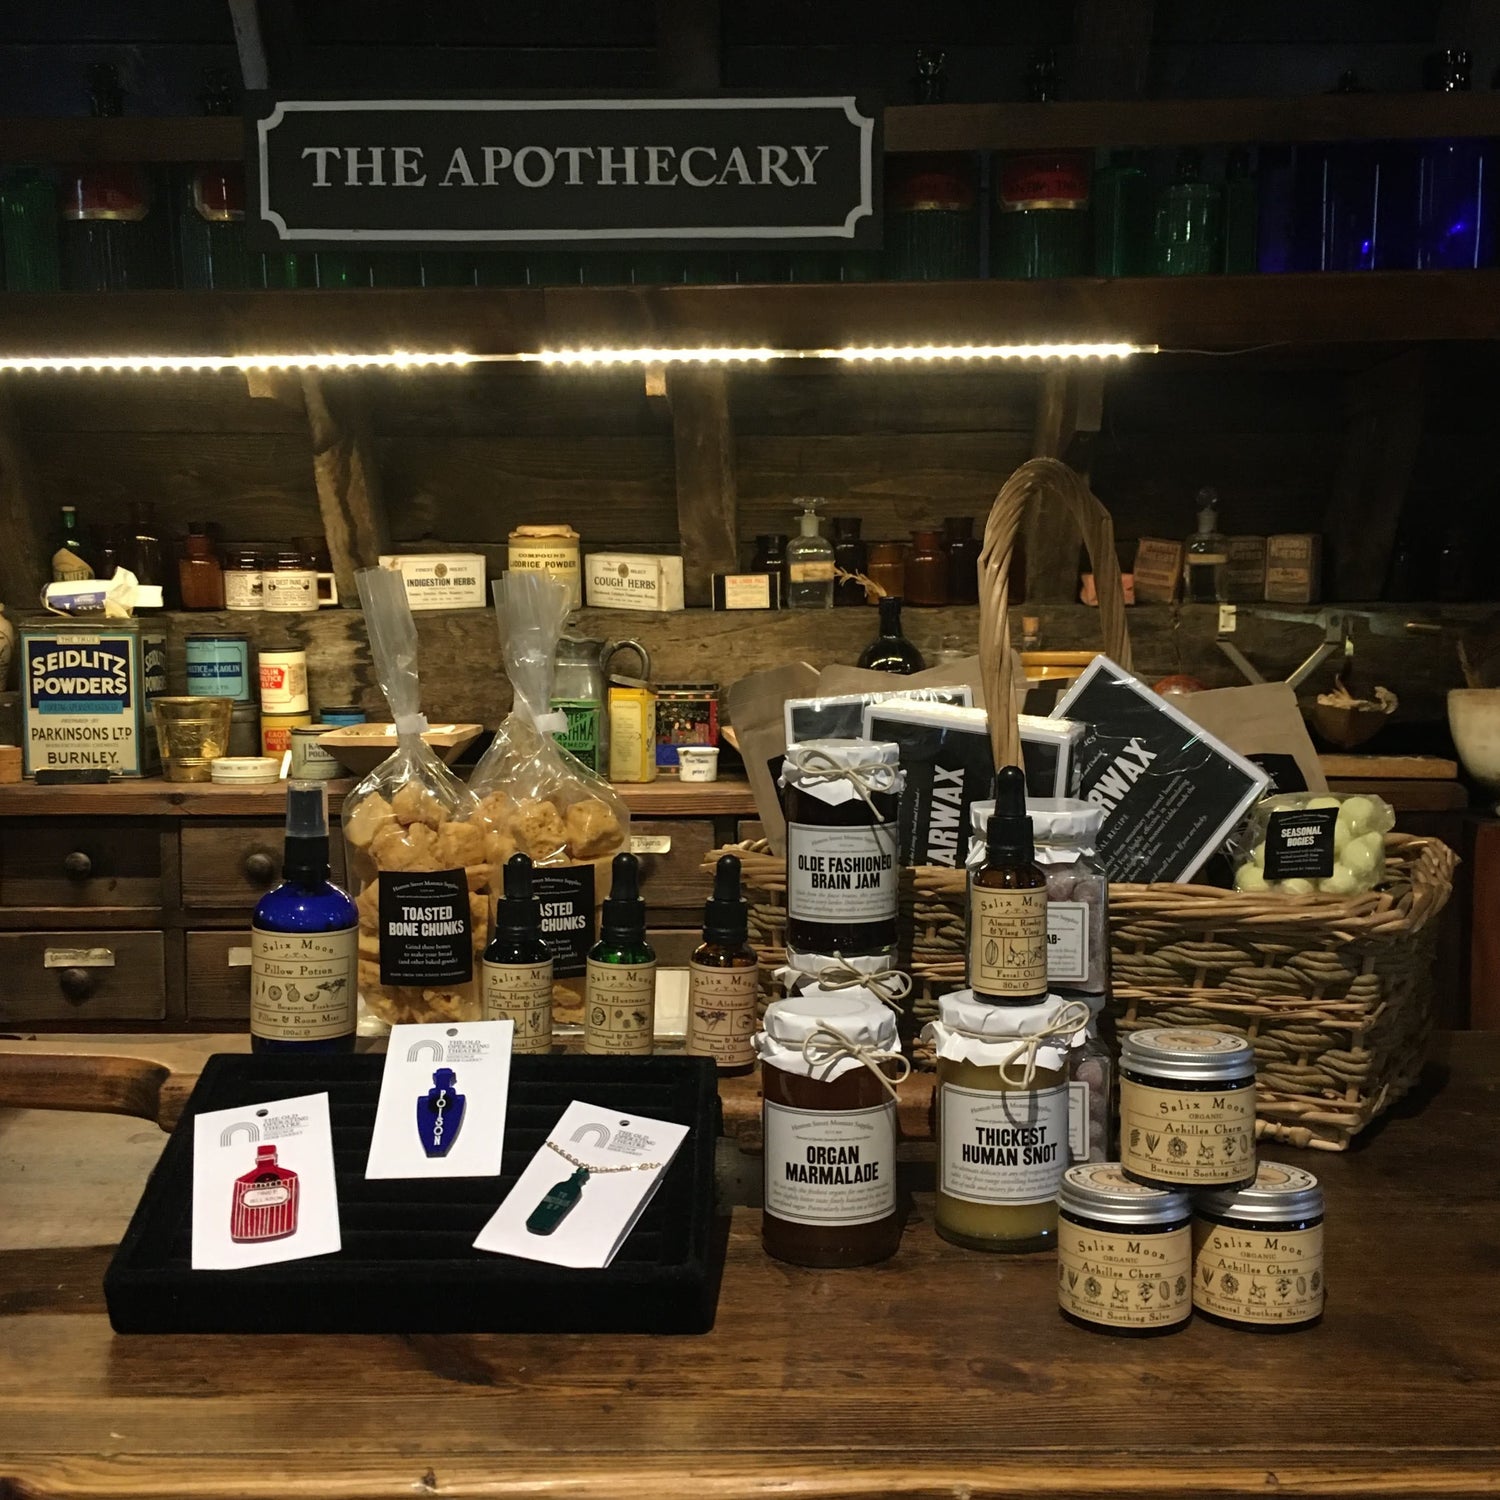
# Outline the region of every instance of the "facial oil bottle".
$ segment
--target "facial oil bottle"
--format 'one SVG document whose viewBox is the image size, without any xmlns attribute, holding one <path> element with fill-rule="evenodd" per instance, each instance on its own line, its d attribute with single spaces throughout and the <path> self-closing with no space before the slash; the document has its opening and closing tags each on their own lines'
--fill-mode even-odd
<svg viewBox="0 0 1500 1500">
<path fill-rule="evenodd" d="M 611 892 L 602 902 L 601 937 L 588 954 L 584 1014 L 584 1049 L 587 1054 L 649 1056 L 653 1051 L 656 954 L 645 937 L 646 909 L 639 892 L 639 866 L 635 855 L 619 853 L 612 862 Z"/>
<path fill-rule="evenodd" d="M 747 944 L 748 904 L 741 893 L 741 862 L 736 856 L 724 855 L 717 862 L 713 893 L 706 904 L 702 943 L 691 955 L 686 1051 L 688 1055 L 714 1058 L 721 1074 L 748 1073 L 754 1062 L 753 1039 L 758 988 L 757 953 Z"/>
<path fill-rule="evenodd" d="M 995 808 L 986 826 L 986 856 L 983 864 L 969 873 L 968 981 L 976 999 L 993 1004 L 1032 1004 L 1047 995 L 1047 884 L 1045 872 L 1035 863 L 1032 823 L 1025 810 L 1025 775 L 1018 767 L 1006 766 L 997 774 Z"/>
<path fill-rule="evenodd" d="M 325 784 L 317 781 L 293 781 L 288 784 L 283 880 L 259 900 L 252 919 L 250 1026 L 253 1052 L 344 1052 L 353 1051 L 357 1008 L 358 913 L 350 895 L 329 881 L 329 840 Z"/>
<path fill-rule="evenodd" d="M 483 956 L 481 998 L 483 1020 L 511 1019 L 514 1023 L 513 1053 L 549 1053 L 552 1043 L 553 959 L 541 936 L 541 903 L 533 894 L 531 857 L 519 852 L 511 856 L 504 866 L 504 896 L 499 905 L 493 934 Z"/>
</svg>

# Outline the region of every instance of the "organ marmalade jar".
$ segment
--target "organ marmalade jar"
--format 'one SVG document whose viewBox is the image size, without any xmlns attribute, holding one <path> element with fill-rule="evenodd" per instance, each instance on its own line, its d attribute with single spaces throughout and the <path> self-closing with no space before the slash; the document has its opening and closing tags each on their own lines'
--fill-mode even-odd
<svg viewBox="0 0 1500 1500">
<path fill-rule="evenodd" d="M 1049 996 L 1033 1005 L 992 1005 L 976 999 L 970 990 L 941 996 L 938 1021 L 929 1025 L 923 1035 L 935 1045 L 938 1079 L 936 1097 L 937 1185 L 935 1227 L 942 1238 L 972 1249 L 1017 1252 L 1051 1248 L 1057 1234 L 1057 1191 L 1070 1160 L 1069 1053 L 1073 1038 L 1090 1018 L 1086 1003 Z"/>
<path fill-rule="evenodd" d="M 1322 1319 L 1324 1298 L 1323 1253 L 1323 1192 L 1315 1176 L 1300 1167 L 1262 1161 L 1252 1185 L 1244 1189 L 1207 1192 L 1195 1195 L 1193 1234 L 1194 1253 L 1193 1304 L 1201 1315 L 1231 1327 L 1267 1332 L 1285 1332 L 1312 1327 Z"/>
<path fill-rule="evenodd" d="M 895 1181 L 897 1121 L 895 1086 L 910 1070 L 899 1050 L 896 1015 L 872 991 L 858 987 L 835 991 L 816 985 L 768 1006 L 754 1046 L 762 1064 L 765 1204 L 762 1241 L 768 1255 L 791 1264 L 828 1268 L 864 1265 L 888 1259 L 898 1248 L 901 1229 Z"/>
<path fill-rule="evenodd" d="M 1233 1189 L 1248 1187 L 1255 1180 L 1255 1064 L 1252 1046 L 1243 1037 L 1202 1027 L 1172 1027 L 1131 1032 L 1123 1038 L 1120 1062 L 1120 1144 L 1122 1169 L 1132 1180 L 1158 1188 Z"/>
<path fill-rule="evenodd" d="M 893 743 L 850 739 L 817 739 L 788 745 L 781 776 L 786 814 L 788 949 L 842 955 L 893 952 L 896 944 L 899 877 L 898 814 L 904 779 L 899 767 L 899 747 Z"/>
</svg>

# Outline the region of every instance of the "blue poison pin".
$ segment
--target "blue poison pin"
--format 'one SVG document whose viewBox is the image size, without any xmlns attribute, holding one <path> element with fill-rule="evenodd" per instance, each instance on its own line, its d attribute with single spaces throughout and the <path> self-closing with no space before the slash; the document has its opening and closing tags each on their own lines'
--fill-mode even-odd
<svg viewBox="0 0 1500 1500">
<path fill-rule="evenodd" d="M 465 1096 L 456 1091 L 456 1073 L 450 1068 L 438 1068 L 433 1075 L 433 1087 L 417 1100 L 417 1123 L 419 1136 L 425 1153 L 429 1158 L 447 1156 L 458 1136 L 465 1112 Z"/>
</svg>

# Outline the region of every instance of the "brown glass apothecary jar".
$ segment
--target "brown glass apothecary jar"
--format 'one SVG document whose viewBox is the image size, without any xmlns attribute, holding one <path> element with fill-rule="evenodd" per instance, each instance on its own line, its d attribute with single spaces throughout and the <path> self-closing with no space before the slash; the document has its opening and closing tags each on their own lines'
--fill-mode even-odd
<svg viewBox="0 0 1500 1500">
<path fill-rule="evenodd" d="M 938 531 L 920 530 L 912 532 L 912 541 L 905 568 L 905 601 L 908 605 L 927 607 L 942 606 L 948 602 L 948 560 Z"/>
</svg>

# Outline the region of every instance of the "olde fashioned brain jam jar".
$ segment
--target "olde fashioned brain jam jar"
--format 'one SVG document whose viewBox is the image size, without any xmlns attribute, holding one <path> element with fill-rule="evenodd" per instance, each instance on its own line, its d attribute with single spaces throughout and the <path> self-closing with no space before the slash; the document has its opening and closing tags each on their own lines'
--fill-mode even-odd
<svg viewBox="0 0 1500 1500">
<path fill-rule="evenodd" d="M 789 745 L 781 776 L 786 814 L 788 947 L 805 952 L 863 954 L 895 949 L 900 870 L 898 819 L 903 778 L 899 769 L 899 747 L 893 743 L 846 739 L 818 739 Z"/>
<path fill-rule="evenodd" d="M 1235 1188 L 1249 1186 L 1255 1175 L 1255 1066 L 1253 1048 L 1243 1037 L 1207 1028 L 1173 1027 L 1127 1033 L 1122 1044 L 1120 1070 L 1120 1144 L 1122 1169 L 1134 1181 L 1161 1188 Z"/>
<path fill-rule="evenodd" d="M 897 1122 L 894 1083 L 910 1069 L 900 1052 L 895 1014 L 872 992 L 859 988 L 829 992 L 818 985 L 768 1006 L 755 1046 L 762 1063 L 765 1195 L 763 1242 L 767 1254 L 789 1263 L 821 1267 L 857 1266 L 883 1260 L 895 1253 L 901 1236 L 895 1180 Z"/>
</svg>

